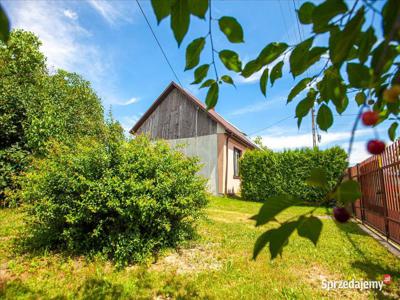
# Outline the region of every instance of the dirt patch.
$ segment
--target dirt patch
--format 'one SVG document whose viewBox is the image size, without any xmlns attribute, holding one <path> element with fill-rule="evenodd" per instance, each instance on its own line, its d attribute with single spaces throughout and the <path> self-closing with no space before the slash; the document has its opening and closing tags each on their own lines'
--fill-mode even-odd
<svg viewBox="0 0 400 300">
<path fill-rule="evenodd" d="M 226 223 L 246 223 L 254 225 L 254 221 L 250 219 L 252 216 L 251 214 L 222 210 L 213 209 L 209 209 L 208 211 L 212 214 L 209 214 L 210 219 L 215 220 L 213 221 L 218 221 Z"/>
<path fill-rule="evenodd" d="M 0 265 L 0 291 L 3 291 L 5 288 L 7 281 L 12 280 L 10 272 L 6 269 L 6 265 L 4 264 L 2 265 Z"/>
<path fill-rule="evenodd" d="M 177 274 L 197 273 L 204 271 L 217 270 L 222 267 L 222 263 L 215 257 L 215 252 L 212 250 L 215 248 L 215 244 L 199 245 L 195 247 L 187 249 L 180 249 L 160 259 L 150 267 L 150 270 L 159 271 L 171 270 L 175 270 Z"/>
</svg>

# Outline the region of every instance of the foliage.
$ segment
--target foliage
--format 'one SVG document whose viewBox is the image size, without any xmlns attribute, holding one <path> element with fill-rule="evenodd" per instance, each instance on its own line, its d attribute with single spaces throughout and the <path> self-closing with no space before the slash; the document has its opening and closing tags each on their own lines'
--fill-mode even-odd
<svg viewBox="0 0 400 300">
<path fill-rule="evenodd" d="M 298 202 L 319 203 L 325 196 L 328 191 L 333 189 L 347 166 L 347 156 L 344 150 L 339 147 L 334 147 L 326 150 L 310 149 L 288 150 L 281 152 L 275 152 L 268 150 L 259 150 L 249 151 L 245 153 L 240 162 L 240 171 L 242 182 L 241 192 L 244 198 L 247 199 L 262 201 L 272 196 L 277 196 L 284 193 L 288 194 L 296 198 Z M 316 168 L 322 169 L 327 173 L 328 190 L 317 187 L 311 186 L 305 182 L 311 175 L 310 171 Z"/>
<path fill-rule="evenodd" d="M 5 202 L 5 189 L 14 190 L 18 185 L 14 178 L 29 165 L 23 157 L 31 155 L 46 155 L 46 145 L 51 141 L 60 141 L 64 143 L 72 143 L 76 138 L 88 136 L 101 138 L 104 134 L 105 128 L 103 110 L 100 100 L 92 89 L 89 83 L 78 75 L 61 70 L 51 73 L 46 69 L 46 59 L 39 49 L 41 42 L 34 34 L 20 30 L 14 30 L 11 34 L 7 44 L 0 46 L 0 167 L 3 171 L 0 187 L 0 201 Z"/>
<path fill-rule="evenodd" d="M 16 145 L 5 149 L 0 149 L 0 207 L 11 206 L 15 206 L 16 203 L 10 203 L 10 199 L 8 199 L 7 194 L 11 193 L 13 190 L 17 190 L 19 186 L 17 178 L 20 173 L 26 169 L 30 162 L 29 153 Z"/>
<path fill-rule="evenodd" d="M 99 253 L 113 259 L 120 265 L 132 262 L 142 261 L 151 254 L 169 246 L 173 246 L 191 236 L 193 223 L 201 214 L 201 209 L 206 205 L 205 190 L 205 180 L 195 174 L 200 168 L 195 158 L 188 158 L 179 152 L 171 149 L 165 142 L 152 142 L 143 136 L 127 141 L 116 138 L 120 134 L 112 129 L 104 143 L 97 140 L 86 138 L 74 146 L 69 147 L 64 144 L 53 143 L 47 158 L 35 161 L 34 170 L 27 173 L 22 184 L 21 197 L 28 204 L 28 212 L 30 216 L 30 232 L 33 238 L 29 243 L 50 248 L 66 249 L 74 253 Z"/>
</svg>

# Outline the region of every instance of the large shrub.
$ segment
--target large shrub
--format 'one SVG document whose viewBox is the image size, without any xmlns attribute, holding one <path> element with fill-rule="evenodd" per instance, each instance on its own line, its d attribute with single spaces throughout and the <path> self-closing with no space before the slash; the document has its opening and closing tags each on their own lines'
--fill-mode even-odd
<svg viewBox="0 0 400 300">
<path fill-rule="evenodd" d="M 103 108 L 99 99 L 88 82 L 78 75 L 60 70 L 50 73 L 46 67 L 46 59 L 40 50 L 41 41 L 32 33 L 21 30 L 14 30 L 11 34 L 7 44 L 0 43 L 0 204 L 7 204 L 11 202 L 6 195 L 18 188 L 18 181 L 14 179 L 29 166 L 28 160 L 30 155 L 46 155 L 45 149 L 50 140 L 55 140 L 65 143 L 73 142 L 76 138 L 87 136 L 99 138 L 104 134 L 105 127 Z"/>
<path fill-rule="evenodd" d="M 347 156 L 344 150 L 339 147 L 334 147 L 326 150 L 310 149 L 287 150 L 282 152 L 275 152 L 268 150 L 256 150 L 246 152 L 240 163 L 240 172 L 242 180 L 242 196 L 247 199 L 263 201 L 268 197 L 282 193 L 287 193 L 303 201 L 312 203 L 321 200 L 326 191 L 308 186 L 305 181 L 310 175 L 310 171 L 314 168 L 323 168 L 327 173 L 330 186 L 332 189 L 347 166 Z"/>
<path fill-rule="evenodd" d="M 22 187 L 22 196 L 28 207 L 31 241 L 39 242 L 38 246 L 66 249 L 75 253 L 100 253 L 115 260 L 119 264 L 140 261 L 162 248 L 175 245 L 192 234 L 194 221 L 201 215 L 201 209 L 206 205 L 205 180 L 197 175 L 199 164 L 195 158 L 189 158 L 177 151 L 173 150 L 164 142 L 151 142 L 145 137 L 138 137 L 130 141 L 111 139 L 104 143 L 91 139 L 85 139 L 74 147 L 56 144 L 51 149 L 47 158 L 36 162 L 32 171 L 27 174 Z"/>
</svg>

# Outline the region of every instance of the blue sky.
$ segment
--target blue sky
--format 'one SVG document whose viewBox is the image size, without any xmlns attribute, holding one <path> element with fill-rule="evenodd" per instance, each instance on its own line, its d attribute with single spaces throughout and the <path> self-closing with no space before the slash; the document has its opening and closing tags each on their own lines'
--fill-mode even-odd
<svg viewBox="0 0 400 300">
<path fill-rule="evenodd" d="M 48 65 L 50 69 L 62 68 L 82 75 L 90 81 L 107 109 L 111 106 L 115 118 L 119 120 L 125 129 L 131 128 L 137 120 L 171 81 L 176 80 L 160 51 L 135 1 L 2 1 L 14 28 L 21 28 L 35 32 L 43 42 L 42 50 L 48 58 Z M 312 146 L 311 125 L 311 117 L 305 118 L 299 131 L 294 116 L 295 105 L 301 98 L 286 106 L 286 96 L 295 82 L 285 66 L 283 78 L 275 83 L 273 87 L 268 86 L 266 99 L 261 93 L 258 84 L 259 73 L 246 80 L 236 77 L 237 89 L 225 85 L 220 91 L 220 99 L 215 109 L 229 121 L 251 136 L 261 135 L 265 145 L 275 150 L 308 146 Z M 218 24 L 214 23 L 214 33 L 215 48 L 219 50 L 229 48 L 238 52 L 244 62 L 254 58 L 267 43 L 275 41 L 284 41 L 294 45 L 300 39 L 294 12 L 293 1 L 289 0 L 226 0 L 213 1 L 213 17 L 217 18 L 227 14 L 236 17 L 243 26 L 246 44 L 230 44 L 218 29 Z M 184 58 L 186 45 L 193 39 L 205 35 L 208 30 L 206 22 L 193 17 L 189 34 L 185 38 L 181 48 L 178 48 L 169 26 L 169 19 L 164 20 L 158 27 L 149 0 L 140 2 L 159 40 L 184 88 L 196 96 L 201 100 L 205 100 L 205 90 L 199 91 L 197 87 L 189 85 L 193 78 L 193 71 L 184 72 Z M 321 132 L 321 148 L 339 145 L 347 149 L 350 131 L 358 108 L 351 105 L 344 116 L 335 118 L 335 124 L 327 133 Z M 373 130 L 360 126 L 351 159 L 352 163 L 358 162 L 368 156 L 365 150 L 365 141 L 374 136 Z M 210 62 L 210 49 L 206 46 L 202 55 L 202 63 Z M 379 132 L 382 139 L 386 137 L 383 126 Z M 309 28 L 304 27 L 302 31 L 303 37 L 307 35 Z M 313 70 L 318 71 L 322 65 L 316 64 Z M 299 8 L 302 1 L 296 0 L 296 4 Z M 221 75 L 223 69 L 221 65 L 218 68 Z"/>
</svg>

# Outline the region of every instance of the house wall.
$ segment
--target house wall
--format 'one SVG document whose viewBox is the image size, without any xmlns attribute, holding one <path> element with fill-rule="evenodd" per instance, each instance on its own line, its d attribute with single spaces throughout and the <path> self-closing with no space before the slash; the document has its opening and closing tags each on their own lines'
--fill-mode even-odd
<svg viewBox="0 0 400 300">
<path fill-rule="evenodd" d="M 218 194 L 218 163 L 217 140 L 217 134 L 211 134 L 213 135 L 208 135 L 189 138 L 177 139 L 171 139 L 166 141 L 172 146 L 176 148 L 183 153 L 188 156 L 194 156 L 198 157 L 203 165 L 201 171 L 198 173 L 208 179 L 208 183 L 207 184 L 209 192 L 213 194 Z"/>
<path fill-rule="evenodd" d="M 226 192 L 228 194 L 236 194 L 240 192 L 240 178 L 234 178 L 234 148 L 241 150 L 243 155 L 244 151 L 248 150 L 248 147 L 237 141 L 231 137 L 228 138 L 228 135 L 220 133 L 218 136 L 218 171 L 219 175 L 218 188 L 218 193 L 222 194 Z M 226 168 L 228 165 L 228 170 L 226 173 Z"/>
<path fill-rule="evenodd" d="M 208 179 L 208 191 L 214 194 L 218 194 L 218 171 L 217 132 L 222 132 L 221 126 L 209 117 L 207 113 L 200 109 L 179 90 L 173 89 L 157 107 L 138 129 L 136 134 L 148 134 L 151 139 L 164 139 L 173 147 L 180 145 L 179 150 L 188 156 L 197 156 L 203 165 L 200 174 Z"/>
</svg>

